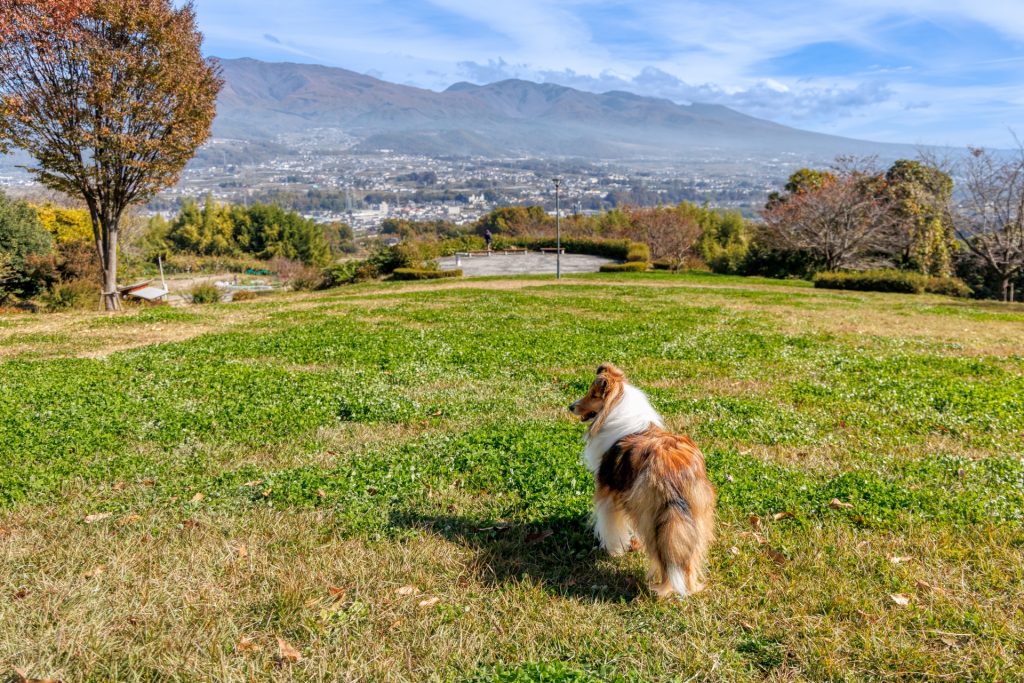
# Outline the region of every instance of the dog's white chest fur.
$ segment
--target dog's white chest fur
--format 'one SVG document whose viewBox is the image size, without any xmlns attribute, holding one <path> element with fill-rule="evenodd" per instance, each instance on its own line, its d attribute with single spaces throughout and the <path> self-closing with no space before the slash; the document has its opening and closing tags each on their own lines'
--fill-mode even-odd
<svg viewBox="0 0 1024 683">
<path fill-rule="evenodd" d="M 664 423 L 643 392 L 632 385 L 624 384 L 622 398 L 610 410 L 598 432 L 588 431 L 585 437 L 586 444 L 583 454 L 583 463 L 591 473 L 596 473 L 599 469 L 602 457 L 616 442 L 626 436 L 645 431 L 653 425 L 664 429 Z"/>
</svg>

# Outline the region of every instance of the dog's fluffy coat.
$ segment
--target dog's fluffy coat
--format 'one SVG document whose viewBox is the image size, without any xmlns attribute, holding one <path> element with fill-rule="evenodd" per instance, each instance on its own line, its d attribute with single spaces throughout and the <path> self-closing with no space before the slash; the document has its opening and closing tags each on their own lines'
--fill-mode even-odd
<svg viewBox="0 0 1024 683">
<path fill-rule="evenodd" d="M 713 540 L 715 491 L 706 474 L 703 454 L 689 437 L 670 433 L 642 391 L 627 383 L 622 372 L 612 364 L 601 365 L 587 394 L 568 408 L 583 421 L 591 423 L 587 431 L 584 462 L 595 477 L 595 532 L 604 548 L 614 556 L 630 549 L 634 536 L 644 545 L 650 561 L 650 578 L 654 592 L 663 597 L 676 593 L 683 598 L 702 589 L 701 577 L 707 548 Z"/>
</svg>

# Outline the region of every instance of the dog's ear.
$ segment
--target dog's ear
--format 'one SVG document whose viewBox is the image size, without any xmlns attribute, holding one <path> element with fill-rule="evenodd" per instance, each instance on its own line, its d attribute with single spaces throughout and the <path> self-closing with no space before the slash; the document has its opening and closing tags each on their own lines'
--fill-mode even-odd
<svg viewBox="0 0 1024 683">
<path fill-rule="evenodd" d="M 607 391 L 609 384 L 608 378 L 604 374 L 599 374 L 592 384 L 592 391 L 596 397 L 603 398 Z"/>
<path fill-rule="evenodd" d="M 609 363 L 604 363 L 597 368 L 597 376 L 606 376 L 613 379 L 622 379 L 624 376 L 623 372 L 613 364 Z"/>
</svg>

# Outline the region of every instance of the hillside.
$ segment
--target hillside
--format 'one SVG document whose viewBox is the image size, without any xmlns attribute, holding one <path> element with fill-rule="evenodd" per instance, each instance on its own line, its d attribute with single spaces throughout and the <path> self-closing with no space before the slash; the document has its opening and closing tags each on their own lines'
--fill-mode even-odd
<svg viewBox="0 0 1024 683">
<path fill-rule="evenodd" d="M 742 153 L 764 157 L 792 154 L 829 159 L 840 153 L 893 157 L 913 151 L 900 146 L 872 143 L 802 131 L 738 113 L 723 106 L 702 104 L 679 105 L 670 101 L 622 92 L 591 93 L 557 85 L 508 80 L 486 85 L 457 83 L 441 93 L 397 84 L 338 68 L 292 63 L 268 63 L 250 59 L 221 60 L 226 83 L 218 104 L 215 134 L 225 138 L 270 139 L 284 133 L 300 133 L 315 128 L 333 128 L 355 137 L 361 150 L 386 148 L 430 154 L 468 154 L 492 157 L 553 154 L 595 158 L 658 157 L 697 153 L 707 156 L 719 152 Z"/>
</svg>

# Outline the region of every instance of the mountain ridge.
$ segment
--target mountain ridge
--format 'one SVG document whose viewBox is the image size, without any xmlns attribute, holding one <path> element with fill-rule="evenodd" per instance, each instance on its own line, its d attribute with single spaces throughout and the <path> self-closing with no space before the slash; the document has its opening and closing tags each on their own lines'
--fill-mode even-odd
<svg viewBox="0 0 1024 683">
<path fill-rule="evenodd" d="M 701 103 L 684 104 L 622 91 L 593 93 L 555 84 L 509 79 L 483 85 L 462 81 L 438 91 L 393 83 L 342 68 L 290 62 L 264 62 L 249 58 L 217 59 L 226 83 L 219 99 L 213 134 L 220 137 L 271 141 L 284 134 L 301 134 L 313 128 L 333 129 L 354 139 L 357 152 L 383 148 L 426 154 L 453 154 L 478 156 L 565 155 L 609 159 L 634 157 L 669 158 L 687 154 L 747 153 L 771 156 L 786 154 L 831 158 L 839 154 L 873 154 L 891 158 L 906 153 L 910 146 L 863 141 L 801 130 L 744 114 L 721 105 Z"/>
</svg>

